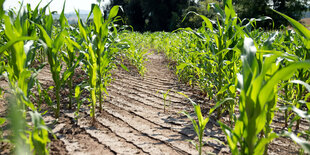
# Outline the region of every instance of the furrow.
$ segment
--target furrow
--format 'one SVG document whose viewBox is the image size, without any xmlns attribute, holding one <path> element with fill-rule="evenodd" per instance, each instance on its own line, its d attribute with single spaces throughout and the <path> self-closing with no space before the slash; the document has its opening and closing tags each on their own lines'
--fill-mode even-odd
<svg viewBox="0 0 310 155">
<path fill-rule="evenodd" d="M 140 95 L 142 94 L 138 94 L 131 92 L 130 92 L 126 90 L 112 86 L 112 88 L 116 89 L 117 90 L 110 89 L 107 91 L 112 91 L 116 92 L 121 96 L 125 96 L 133 100 L 137 101 L 146 105 L 148 105 L 158 109 L 162 109 L 163 112 L 164 106 L 163 99 L 161 102 L 160 100 L 154 101 L 144 97 Z M 186 106 L 177 106 L 177 104 L 172 104 L 168 106 L 168 104 L 167 103 L 166 108 L 170 111 L 177 113 L 180 111 L 185 110 Z"/>
<path fill-rule="evenodd" d="M 168 115 L 152 107 L 144 105 L 141 103 L 134 101 L 128 102 L 130 101 L 126 101 L 126 97 L 122 96 L 115 97 L 111 96 L 111 100 L 110 101 L 113 105 L 123 109 L 132 113 L 151 122 L 164 128 L 166 128 L 183 135 L 189 137 L 191 139 L 195 138 L 195 132 L 193 129 L 191 122 L 185 116 L 177 114 L 177 113 Z M 219 127 L 215 126 L 211 123 L 209 123 L 206 128 L 206 132 L 205 133 L 207 137 L 206 136 L 205 138 L 209 137 L 225 140 L 225 136 L 223 134 L 215 132 L 220 130 Z M 192 111 L 190 109 L 186 111 Z"/>
<path fill-rule="evenodd" d="M 147 154 L 140 148 L 127 141 L 123 138 L 118 136 L 113 132 L 107 128 L 102 127 L 98 127 L 98 128 L 92 126 L 86 118 L 80 118 L 78 121 L 77 125 L 84 130 L 95 139 L 96 139 L 102 144 L 103 144 L 107 146 L 117 154 Z M 66 116 L 72 119 L 74 118 L 74 113 L 65 113 Z"/>
<path fill-rule="evenodd" d="M 126 111 L 126 110 L 116 106 L 116 105 L 109 102 L 106 102 L 105 106 L 107 106 L 104 110 L 115 117 L 120 119 L 123 121 L 128 123 L 131 127 L 136 129 L 145 134 L 159 140 L 169 144 L 177 150 L 179 150 L 183 152 L 187 152 L 189 154 L 195 154 L 197 153 L 194 147 L 184 140 L 189 139 L 189 137 L 176 133 L 171 130 L 153 123 L 140 116 L 136 115 L 133 113 Z M 203 148 L 208 152 L 212 152 L 215 150 L 214 149 L 207 147 L 209 148 Z"/>
<path fill-rule="evenodd" d="M 117 93 L 123 96 L 125 96 L 140 102 L 145 104 L 148 105 L 155 107 L 159 109 L 163 109 L 164 107 L 164 100 L 150 100 L 152 99 L 148 96 L 144 96 L 141 94 L 133 92 L 131 92 L 125 89 L 117 87 L 113 85 L 111 85 L 111 88 L 113 88 L 117 90 Z M 176 113 L 180 111 L 185 110 L 186 106 L 183 105 L 186 105 L 181 102 L 174 102 L 170 103 L 168 102 L 170 101 L 166 101 L 167 105 L 166 106 L 168 107 L 165 108 L 169 108 L 171 112 L 172 111 L 176 112 Z M 182 106 L 178 105 L 180 104 L 184 106 Z M 113 92 L 113 89 L 109 89 L 112 90 Z M 168 103 L 171 105 L 167 106 L 169 104 Z"/>
<path fill-rule="evenodd" d="M 135 86 L 139 86 L 140 88 L 145 89 L 154 90 L 155 92 L 160 91 L 164 93 L 167 92 L 168 89 L 171 89 L 175 91 L 183 93 L 190 97 L 199 98 L 201 97 L 189 91 L 192 89 L 187 89 L 181 88 L 185 86 L 180 86 L 179 84 L 175 86 L 170 86 L 168 87 L 164 85 L 157 85 L 155 86 L 151 84 L 153 83 L 144 83 L 144 80 L 136 80 L 138 81 L 133 80 L 128 77 L 125 77 L 123 78 L 114 79 L 114 81 L 118 81 L 122 83 L 127 83 L 131 84 Z M 174 96 L 181 98 L 184 98 L 184 96 L 176 93 L 174 93 Z"/>
<path fill-rule="evenodd" d="M 151 154 L 176 154 L 185 153 L 183 152 L 178 152 L 172 148 L 173 147 L 167 145 L 163 142 L 159 140 L 155 139 L 144 134 L 128 125 L 128 123 L 122 121 L 121 119 L 115 118 L 110 114 L 104 111 L 97 117 L 98 124 L 99 123 L 107 128 L 108 128 L 120 137 L 124 138 L 127 141 L 132 143 L 136 146 L 140 148 L 145 152 Z M 88 110 L 87 112 L 88 116 L 90 113 Z"/>
<path fill-rule="evenodd" d="M 134 76 L 131 76 L 136 80 L 142 80 L 153 81 L 157 83 L 175 83 L 175 80 L 167 79 L 160 79 L 156 77 L 148 75 L 143 76 L 145 77 L 137 76 L 138 77 Z M 126 73 L 118 73 L 118 76 L 121 77 L 126 77 L 130 74 Z"/>
<path fill-rule="evenodd" d="M 131 76 L 125 75 L 127 76 L 117 76 L 119 77 L 114 79 L 118 79 L 125 80 L 132 82 L 141 84 L 152 88 L 156 88 L 162 90 L 171 89 L 169 88 L 175 87 L 179 87 L 183 84 L 179 84 L 163 83 L 157 83 L 153 81 L 149 81 L 142 79 L 131 78 L 133 77 Z"/>
<path fill-rule="evenodd" d="M 165 94 L 169 89 L 168 89 L 165 91 L 153 89 L 147 88 L 149 87 L 144 87 L 141 85 L 135 84 L 131 82 L 122 82 L 117 80 L 113 82 L 112 85 L 115 84 L 121 86 L 126 86 L 128 88 L 132 89 L 136 89 L 138 91 L 142 91 L 149 94 L 154 96 L 157 97 L 161 97 L 161 99 L 163 95 L 161 94 Z M 171 97 L 177 100 L 183 100 L 185 97 L 181 95 L 176 93 L 173 88 L 172 88 L 170 92 L 168 94 L 169 97 L 171 98 Z"/>
<path fill-rule="evenodd" d="M 85 132 L 85 130 L 78 128 L 74 128 L 72 125 L 74 124 L 71 118 L 64 117 L 60 119 L 58 123 L 55 125 L 53 125 L 53 118 L 49 116 L 45 116 L 47 117 L 43 117 L 48 126 L 53 126 L 53 130 L 52 131 L 57 137 L 60 141 L 62 141 L 68 154 L 76 155 L 77 154 L 95 154 L 99 152 L 104 153 L 102 154 L 113 155 L 117 153 L 115 152 L 105 145 L 101 143 L 95 138 L 89 134 Z M 93 149 L 98 148 L 95 150 Z"/>
</svg>

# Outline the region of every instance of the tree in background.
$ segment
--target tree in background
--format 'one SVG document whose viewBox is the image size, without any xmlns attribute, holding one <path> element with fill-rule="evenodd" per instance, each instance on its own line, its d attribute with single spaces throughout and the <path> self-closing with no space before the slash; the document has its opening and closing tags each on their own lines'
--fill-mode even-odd
<svg viewBox="0 0 310 155">
<path fill-rule="evenodd" d="M 201 26 L 202 19 L 194 14 L 188 14 L 188 12 L 192 11 L 205 16 L 211 19 L 216 19 L 216 15 L 213 10 L 207 11 L 207 7 L 209 3 L 218 3 L 221 7 L 224 0 L 111 0 L 110 6 L 119 5 L 123 7 L 124 11 L 119 14 L 124 20 L 126 24 L 133 26 L 134 30 L 142 32 L 145 31 L 172 31 L 181 27 L 186 27 L 197 28 Z M 248 18 L 258 18 L 264 16 L 268 16 L 273 19 L 276 28 L 283 24 L 284 25 L 288 24 L 286 20 L 268 8 L 272 8 L 285 14 L 297 20 L 298 20 L 302 17 L 302 13 L 308 10 L 307 5 L 310 1 L 310 0 L 233 0 L 236 11 L 238 15 L 241 19 Z M 266 21 L 262 22 L 257 22 L 258 26 L 272 28 L 273 23 L 270 21 Z"/>
<path fill-rule="evenodd" d="M 275 24 L 275 27 L 278 27 L 282 25 L 286 25 L 288 24 L 287 20 L 286 20 L 274 12 L 270 9 L 268 8 L 272 8 L 289 16 L 295 19 L 296 20 L 300 20 L 301 16 L 302 18 L 302 13 L 308 10 L 310 0 L 233 0 L 237 14 L 241 19 L 246 18 L 258 18 L 264 16 L 268 16 L 272 18 Z M 270 21 L 266 21 L 260 25 L 265 27 L 270 25 Z"/>
<path fill-rule="evenodd" d="M 218 0 L 201 0 L 191 5 L 184 10 L 183 10 L 178 22 L 177 23 L 176 28 L 182 28 L 186 27 L 197 28 L 201 27 L 203 20 L 198 16 L 193 13 L 188 13 L 190 12 L 194 12 L 205 16 L 210 19 L 215 20 L 216 20 L 216 14 L 214 10 L 213 9 L 207 10 L 209 2 L 210 3 L 216 3 L 220 6 L 222 6 L 222 3 Z M 184 20 L 183 21 L 183 22 L 180 21 Z"/>
<path fill-rule="evenodd" d="M 125 12 L 121 15 L 128 24 L 133 26 L 135 31 L 170 31 L 174 30 L 177 26 L 178 22 L 182 21 L 183 10 L 184 11 L 190 6 L 195 5 L 194 0 L 111 0 L 111 6 L 116 5 L 121 5 Z"/>
</svg>

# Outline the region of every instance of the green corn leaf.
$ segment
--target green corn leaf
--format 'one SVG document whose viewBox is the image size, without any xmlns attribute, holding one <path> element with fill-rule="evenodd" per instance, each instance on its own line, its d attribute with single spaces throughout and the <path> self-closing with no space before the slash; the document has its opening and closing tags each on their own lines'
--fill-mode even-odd
<svg viewBox="0 0 310 155">
<path fill-rule="evenodd" d="M 264 138 L 260 139 L 260 140 L 255 147 L 254 153 L 255 155 L 259 155 L 263 153 L 261 152 L 264 152 L 265 148 L 265 146 L 273 140 L 273 139 L 278 138 L 278 135 L 276 133 L 272 133 L 267 137 L 269 138 Z"/>
<path fill-rule="evenodd" d="M 195 112 L 198 119 L 198 122 L 200 128 L 202 126 L 203 118 L 201 111 L 200 105 L 195 104 L 194 106 L 193 104 Z"/>
<path fill-rule="evenodd" d="M 307 39 L 310 40 L 310 31 L 301 24 L 295 20 L 289 17 L 284 14 L 272 9 L 275 12 L 279 14 L 283 17 L 289 21 L 296 31 L 298 33 L 303 36 Z"/>
<path fill-rule="evenodd" d="M 93 12 L 94 7 L 98 4 L 91 4 L 91 11 L 89 13 L 86 21 L 88 21 L 91 16 Z M 77 12 L 77 11 L 76 10 L 76 12 Z"/>
<path fill-rule="evenodd" d="M 53 45 L 54 47 L 57 51 L 60 50 L 60 49 L 63 45 L 65 40 L 65 36 L 68 34 L 64 31 L 61 31 L 60 34 L 59 33 L 54 41 Z"/>
<path fill-rule="evenodd" d="M 310 153 L 310 143 L 307 141 L 305 141 L 296 136 L 294 133 L 289 132 L 285 132 L 285 133 L 284 135 L 289 137 L 295 142 L 301 146 L 304 150 L 305 152 Z"/>
<path fill-rule="evenodd" d="M 46 10 L 50 4 L 53 0 L 49 1 L 49 3 L 45 5 L 42 9 L 42 13 L 45 14 Z M 40 1 L 40 3 L 41 3 L 41 2 Z"/>
<path fill-rule="evenodd" d="M 204 21 L 207 25 L 207 29 L 208 27 L 211 31 L 212 33 L 213 29 L 213 26 L 211 21 L 209 21 L 211 20 L 206 17 L 202 15 L 199 15 Z"/>
<path fill-rule="evenodd" d="M 11 40 L 3 46 L 1 47 L 0 48 L 0 55 L 2 55 L 2 53 L 16 43 L 20 41 L 31 40 L 37 40 L 37 38 L 35 37 L 29 37 L 23 36 L 21 37 L 17 37 L 12 40 Z"/>
<path fill-rule="evenodd" d="M 46 31 L 49 37 L 50 36 L 51 37 L 52 36 L 53 24 L 53 19 L 52 14 L 49 10 L 49 15 L 47 17 L 46 25 L 44 25 Z"/>
<path fill-rule="evenodd" d="M 273 91 L 273 87 L 281 80 L 287 80 L 294 75 L 295 71 L 297 71 L 297 69 L 308 68 L 310 68 L 310 61 L 303 61 L 301 62 L 297 62 L 290 65 L 276 72 L 272 77 L 266 84 L 262 89 L 260 93 L 259 98 L 260 103 L 265 103 L 269 101 L 271 96 L 271 91 Z"/>
<path fill-rule="evenodd" d="M 10 17 L 5 15 L 3 16 L 5 27 L 5 35 L 9 38 L 7 39 L 12 40 L 15 36 L 16 35 L 14 30 L 13 32 L 13 28 L 14 29 L 12 24 L 11 21 Z"/>
<path fill-rule="evenodd" d="M 38 26 L 40 30 L 44 40 L 46 44 L 49 48 L 53 48 L 52 47 L 53 42 L 45 30 L 41 25 L 37 24 L 36 23 L 37 28 Z"/>
<path fill-rule="evenodd" d="M 82 48 L 79 44 L 68 37 L 66 37 L 67 44 L 68 42 L 69 44 L 74 46 L 79 49 L 83 49 Z"/>
<path fill-rule="evenodd" d="M 194 129 L 194 130 L 198 136 L 199 134 L 199 128 L 194 118 L 192 118 L 188 112 L 184 111 L 181 112 L 181 113 L 188 117 L 191 121 L 193 125 Z"/>
<path fill-rule="evenodd" d="M 210 3 L 207 5 L 211 5 L 209 6 L 214 9 L 217 14 L 218 15 L 222 18 L 226 17 L 225 16 L 225 13 L 224 12 L 218 4 L 214 3 Z"/>
<path fill-rule="evenodd" d="M 310 120 L 310 115 L 305 111 L 303 111 L 299 109 L 294 106 L 293 105 L 292 109 L 299 117 L 304 118 Z"/>
<path fill-rule="evenodd" d="M 96 5 L 93 10 L 94 17 L 93 21 L 94 19 L 95 29 L 96 27 L 96 32 L 99 33 L 100 31 L 101 26 L 103 21 L 101 20 L 103 19 L 101 11 L 98 5 Z"/>
<path fill-rule="evenodd" d="M 4 0 L 0 0 L 0 18 L 1 20 L 3 13 L 4 15 L 3 6 Z"/>
<path fill-rule="evenodd" d="M 117 6 L 113 6 L 109 14 L 108 20 L 111 21 L 118 13 L 120 6 L 116 5 Z"/>
<path fill-rule="evenodd" d="M 309 93 L 310 91 L 310 85 L 300 80 L 294 80 L 289 82 L 292 82 L 290 83 L 300 84 L 304 86 L 305 86 L 305 87 L 308 91 Z"/>
<path fill-rule="evenodd" d="M 78 98 L 80 95 L 81 91 L 80 90 L 80 86 L 78 84 L 75 88 L 75 98 Z"/>
<path fill-rule="evenodd" d="M 33 11 L 33 15 L 32 16 L 33 18 L 37 18 L 39 10 L 39 5 L 41 4 L 42 0 L 39 1 L 41 2 L 38 3 Z"/>
<path fill-rule="evenodd" d="M 66 0 L 64 2 L 62 11 L 59 18 L 60 23 L 62 30 L 65 26 L 66 22 L 66 18 L 64 14 L 64 13 L 65 8 Z"/>
<path fill-rule="evenodd" d="M 0 125 L 4 124 L 6 120 L 5 118 L 0 118 Z"/>
<path fill-rule="evenodd" d="M 128 72 L 129 72 L 129 70 L 125 65 L 121 64 L 120 65 L 121 67 Z"/>
<path fill-rule="evenodd" d="M 73 72 L 72 70 L 74 69 L 69 69 L 67 70 L 63 73 L 62 80 L 64 82 L 68 79 Z"/>
<path fill-rule="evenodd" d="M 230 127 L 229 127 L 223 123 L 219 121 L 217 122 L 219 123 L 227 138 L 227 141 L 233 155 L 234 154 L 239 154 L 239 151 L 237 145 L 237 141 L 236 136 Z"/>
<path fill-rule="evenodd" d="M 216 105 L 210 109 L 209 114 L 210 116 L 214 111 L 215 110 L 219 107 L 226 102 L 231 101 L 235 101 L 235 99 L 231 98 L 226 98 L 216 103 Z"/>
<path fill-rule="evenodd" d="M 75 10 L 76 14 L 78 18 L 78 20 L 79 30 L 83 37 L 86 42 L 88 42 L 88 39 L 86 31 L 84 27 L 85 27 L 83 23 L 82 19 L 80 19 L 80 16 L 77 10 Z"/>
</svg>

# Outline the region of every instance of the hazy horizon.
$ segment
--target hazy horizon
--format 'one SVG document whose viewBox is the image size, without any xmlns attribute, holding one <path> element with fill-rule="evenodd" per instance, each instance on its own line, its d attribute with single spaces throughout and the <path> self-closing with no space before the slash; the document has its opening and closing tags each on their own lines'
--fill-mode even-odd
<svg viewBox="0 0 310 155">
<path fill-rule="evenodd" d="M 93 3 L 97 3 L 97 0 L 66 0 L 65 13 L 71 13 L 75 12 L 75 8 L 77 10 L 86 11 L 90 11 L 92 2 Z M 51 11 L 57 11 L 57 13 L 61 13 L 64 2 L 64 0 L 53 0 L 50 5 L 49 7 Z M 20 8 L 20 4 L 18 0 L 6 0 L 4 3 L 4 9 L 7 10 L 12 8 L 14 9 L 18 9 Z M 23 4 L 24 6 L 28 3 L 30 4 L 32 9 L 34 9 L 35 8 L 37 4 L 39 4 L 40 0 L 24 0 Z M 49 0 L 42 0 L 41 4 L 40 5 L 42 7 L 49 3 L 51 1 Z M 110 0 L 104 0 L 103 4 L 105 5 L 110 3 Z"/>
</svg>

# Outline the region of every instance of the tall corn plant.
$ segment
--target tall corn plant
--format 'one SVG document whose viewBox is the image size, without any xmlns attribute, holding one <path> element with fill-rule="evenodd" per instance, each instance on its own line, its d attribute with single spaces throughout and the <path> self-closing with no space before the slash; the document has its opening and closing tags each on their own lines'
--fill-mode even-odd
<svg viewBox="0 0 310 155">
<path fill-rule="evenodd" d="M 8 98 L 9 108 L 9 113 L 8 118 L 10 121 L 10 127 L 12 131 L 12 136 L 11 141 L 15 146 L 14 152 L 17 154 L 30 154 L 30 151 L 36 154 L 48 154 L 47 145 L 49 141 L 48 134 L 49 129 L 45 125 L 43 120 L 38 112 L 36 112 L 36 108 L 29 99 L 30 90 L 33 86 L 35 82 L 35 76 L 37 75 L 37 71 L 28 67 L 31 62 L 35 51 L 31 47 L 33 40 L 38 39 L 34 36 L 28 37 L 28 30 L 30 26 L 30 22 L 25 14 L 21 14 L 21 8 L 15 18 L 6 15 L 3 16 L 5 25 L 5 35 L 8 43 L 0 49 L 1 56 L 4 55 L 7 59 L 7 64 L 5 67 L 5 71 L 9 82 L 10 88 L 9 92 L 11 96 Z M 28 112 L 33 120 L 40 117 L 40 122 L 34 122 L 30 125 L 26 123 L 26 115 L 29 107 L 32 111 Z"/>
<path fill-rule="evenodd" d="M 300 39 L 303 46 L 303 48 L 298 50 L 296 54 L 299 58 L 305 60 L 309 62 L 310 60 L 310 55 L 308 51 L 310 50 L 310 31 L 301 24 L 299 23 L 295 20 L 277 11 L 273 10 L 274 11 L 289 21 L 294 28 L 298 35 L 298 39 Z M 305 103 L 308 109 L 308 111 L 303 111 L 299 109 L 301 105 L 296 105 L 290 106 L 292 110 L 296 113 L 299 118 L 296 125 L 296 129 L 300 128 L 299 127 L 300 122 L 300 118 L 304 118 L 310 120 L 310 110 L 309 112 L 310 105 L 307 101 L 310 96 L 310 85 L 305 82 L 297 80 L 291 81 L 291 83 L 293 83 L 298 84 L 297 91 L 298 95 L 297 96 L 297 100 L 301 100 L 304 98 L 305 101 L 301 103 Z M 294 141 L 298 144 L 308 153 L 310 153 L 310 143 L 299 138 L 293 133 L 289 132 L 286 132 L 285 135 L 288 136 Z M 303 80 L 307 80 L 309 83 L 309 66 L 308 69 L 304 69 L 298 70 L 299 74 L 295 77 L 301 78 Z M 310 126 L 307 132 L 306 130 L 305 133 L 308 137 L 309 139 L 310 133 Z M 307 94 L 305 90 L 305 88 L 308 92 Z"/>
<path fill-rule="evenodd" d="M 277 85 L 282 80 L 286 80 L 293 76 L 298 69 L 310 67 L 310 61 L 305 61 L 295 62 L 286 67 L 279 69 L 276 61 L 279 56 L 282 57 L 290 58 L 289 56 L 275 52 L 276 54 L 269 55 L 257 54 L 257 49 L 252 39 L 248 38 L 244 39 L 241 61 L 242 59 L 242 73 L 238 75 L 238 84 L 241 91 L 239 104 L 240 115 L 237 120 L 233 129 L 228 127 L 222 123 L 220 123 L 222 128 L 226 135 L 228 143 L 233 154 L 261 154 L 267 151 L 267 144 L 277 137 L 277 134 L 273 132 L 270 127 L 274 114 L 274 110 L 277 102 Z"/>
<path fill-rule="evenodd" d="M 112 68 L 111 63 L 114 58 L 116 50 L 112 47 L 115 42 L 111 36 L 111 35 L 116 35 L 117 33 L 116 29 L 113 25 L 114 18 L 117 14 L 120 6 L 114 6 L 111 10 L 109 14 L 108 19 L 104 19 L 101 11 L 98 5 L 93 4 L 92 9 L 90 14 L 93 13 L 94 17 L 93 22 L 94 20 L 94 32 L 89 29 L 93 27 L 86 27 L 80 18 L 78 12 L 76 12 L 79 19 L 78 23 L 79 25 L 79 29 L 81 36 L 83 36 L 84 41 L 83 45 L 85 49 L 84 53 L 85 57 L 84 63 L 87 69 L 87 73 L 89 77 L 89 81 L 91 96 L 91 116 L 94 123 L 95 121 L 96 95 L 97 93 L 99 96 L 99 110 L 102 111 L 102 104 L 103 100 L 102 96 L 103 92 L 107 93 L 106 89 L 109 79 L 109 72 Z M 110 26 L 114 27 L 113 28 L 113 34 L 111 34 L 110 30 Z"/>
<path fill-rule="evenodd" d="M 198 48 L 200 52 L 194 52 L 190 54 L 195 57 L 196 61 L 188 60 L 191 62 L 186 61 L 178 66 L 177 70 L 189 69 L 198 76 L 193 78 L 201 88 L 206 93 L 208 94 L 210 99 L 215 98 L 216 102 L 219 102 L 225 98 L 225 94 L 230 94 L 230 98 L 231 97 L 235 96 L 235 91 L 231 91 L 228 89 L 235 90 L 236 72 L 238 72 L 240 51 L 238 49 L 238 41 L 242 39 L 243 29 L 240 22 L 238 24 L 238 19 L 236 14 L 232 5 L 232 0 L 224 0 L 224 10 L 220 8 L 219 4 L 214 3 L 208 4 L 208 11 L 211 7 L 217 12 L 218 16 L 217 21 L 213 21 L 202 15 L 196 14 L 202 18 L 204 22 L 201 28 L 197 31 L 191 31 L 196 34 L 199 39 L 197 44 L 201 44 L 195 50 Z M 219 106 L 217 113 L 218 118 L 221 116 L 222 110 Z M 184 30 L 188 31 L 188 28 Z M 198 60 L 199 64 L 196 64 Z"/>
<path fill-rule="evenodd" d="M 309 49 L 310 51 L 310 31 L 301 24 L 289 17 L 284 14 L 281 13 L 274 10 L 272 11 L 274 11 L 289 21 L 294 28 L 294 29 L 297 33 L 297 35 L 293 35 L 295 39 L 289 44 L 293 44 L 296 46 L 295 50 L 291 50 L 292 48 L 289 50 L 295 52 L 291 54 L 293 54 L 299 57 L 300 60 L 309 60 L 310 58 Z M 299 101 L 302 100 L 303 96 L 305 95 L 306 91 L 302 84 L 296 83 L 298 84 L 292 84 L 296 86 L 296 94 L 292 94 L 293 98 L 293 105 L 300 109 L 301 105 Z M 295 78 L 305 82 L 310 82 L 309 77 L 310 79 L 310 70 L 305 69 L 302 69 L 298 70 L 298 74 L 295 75 Z M 298 131 L 300 123 L 300 119 L 297 120 L 296 128 Z M 292 91 L 288 91 L 289 94 Z M 285 86 L 288 87 L 288 86 L 289 85 Z M 298 117 L 300 118 L 301 117 L 297 116 Z"/>
<path fill-rule="evenodd" d="M 53 25 L 53 18 L 51 13 L 50 11 L 49 15 L 44 15 L 43 20 L 45 21 L 43 25 L 36 24 L 36 25 L 40 30 L 40 38 L 45 42 L 46 46 L 46 52 L 48 60 L 48 64 L 50 65 L 50 68 L 55 86 L 54 93 L 55 91 L 56 100 L 55 117 L 57 118 L 59 117 L 60 109 L 60 89 L 64 82 L 72 73 L 70 70 L 67 70 L 61 75 L 62 64 L 60 50 L 62 50 L 65 41 L 68 34 L 67 30 L 65 29 L 66 27 L 67 22 L 66 18 L 64 15 L 65 2 L 62 11 L 60 15 L 59 22 L 60 20 L 60 30 L 55 29 Z"/>
<path fill-rule="evenodd" d="M 31 74 L 36 70 L 30 69 L 28 64 L 30 64 L 31 60 L 29 57 L 30 53 L 36 52 L 27 48 L 33 44 L 33 40 L 38 39 L 34 36 L 27 36 L 27 30 L 29 26 L 29 20 L 22 18 L 21 9 L 20 9 L 15 19 L 6 15 L 3 16 L 4 20 L 5 28 L 5 35 L 7 40 L 7 44 L 0 50 L 2 54 L 3 53 L 7 60 L 7 65 L 4 67 L 7 74 L 6 74 L 10 85 L 11 91 L 12 89 L 14 95 L 18 97 L 17 103 L 24 111 L 28 107 L 35 111 L 35 108 L 32 103 L 28 99 L 30 90 L 33 86 L 35 81 L 35 74 Z M 23 44 L 25 40 L 26 44 Z"/>
</svg>

